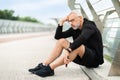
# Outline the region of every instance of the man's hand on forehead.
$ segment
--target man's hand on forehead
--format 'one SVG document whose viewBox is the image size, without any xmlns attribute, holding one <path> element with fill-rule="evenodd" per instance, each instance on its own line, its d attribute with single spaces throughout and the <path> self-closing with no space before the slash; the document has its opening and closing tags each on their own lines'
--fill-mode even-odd
<svg viewBox="0 0 120 80">
<path fill-rule="evenodd" d="M 67 16 L 63 18 L 64 21 L 68 21 L 69 20 L 69 16 Z"/>
</svg>

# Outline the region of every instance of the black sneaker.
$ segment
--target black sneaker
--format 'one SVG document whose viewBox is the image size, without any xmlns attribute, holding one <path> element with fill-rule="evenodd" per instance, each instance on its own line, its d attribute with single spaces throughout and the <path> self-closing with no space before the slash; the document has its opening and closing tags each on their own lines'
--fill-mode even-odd
<svg viewBox="0 0 120 80">
<path fill-rule="evenodd" d="M 54 70 L 51 69 L 49 65 L 47 66 L 46 66 L 43 68 L 39 70 L 34 73 L 35 74 L 42 77 L 53 76 L 54 74 Z"/>
<path fill-rule="evenodd" d="M 45 66 L 41 63 L 39 64 L 34 68 L 28 70 L 28 71 L 33 73 L 38 70 L 42 69 L 44 67 Z"/>
</svg>

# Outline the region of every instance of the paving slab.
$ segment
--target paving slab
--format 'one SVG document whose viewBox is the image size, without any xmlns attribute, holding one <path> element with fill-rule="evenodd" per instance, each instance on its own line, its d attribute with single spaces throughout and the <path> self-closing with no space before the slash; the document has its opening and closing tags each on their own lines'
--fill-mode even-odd
<svg viewBox="0 0 120 80">
<path fill-rule="evenodd" d="M 44 61 L 45 58 L 47 58 L 55 44 L 56 40 L 55 41 L 53 35 L 49 35 L 47 36 L 40 36 L 32 38 L 23 39 L 21 40 L 17 40 L 9 42 L 0 43 L 0 80 L 89 80 L 88 76 L 82 71 L 79 65 L 72 63 L 69 64 L 67 68 L 64 67 L 66 66 L 57 67 L 59 68 L 55 69 L 55 76 L 48 77 L 44 78 L 42 78 L 36 75 L 32 74 L 28 72 L 28 69 L 34 67 L 39 63 L 43 61 Z"/>
</svg>

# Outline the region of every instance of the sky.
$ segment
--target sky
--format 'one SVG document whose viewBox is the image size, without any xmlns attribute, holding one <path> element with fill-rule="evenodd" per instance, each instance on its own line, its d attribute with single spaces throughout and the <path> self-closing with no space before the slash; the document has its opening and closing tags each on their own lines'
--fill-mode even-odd
<svg viewBox="0 0 120 80">
<path fill-rule="evenodd" d="M 51 20 L 51 18 L 56 18 L 56 17 L 60 18 L 66 16 L 70 11 L 69 7 L 67 5 L 67 0 L 0 0 L 0 9 L 4 10 L 5 9 L 13 10 L 15 11 L 14 15 L 16 16 L 18 15 L 22 17 L 29 16 L 37 19 L 45 23 L 49 23 Z"/>
<path fill-rule="evenodd" d="M 3 9 L 1 10 L 6 9 L 13 10 L 15 11 L 14 15 L 17 16 L 23 17 L 28 16 L 35 18 L 45 23 L 54 23 L 56 22 L 51 19 L 52 18 L 60 18 L 64 17 L 69 14 L 70 10 L 67 4 L 67 0 L 0 0 L 0 9 Z M 111 0 L 90 0 L 91 4 L 92 2 L 94 9 L 95 7 L 96 12 L 98 12 L 105 9 L 112 7 L 113 7 L 112 2 L 111 4 Z M 76 0 L 76 3 L 80 3 L 83 8 L 90 18 L 92 19 L 91 13 L 85 1 L 86 0 Z"/>
</svg>

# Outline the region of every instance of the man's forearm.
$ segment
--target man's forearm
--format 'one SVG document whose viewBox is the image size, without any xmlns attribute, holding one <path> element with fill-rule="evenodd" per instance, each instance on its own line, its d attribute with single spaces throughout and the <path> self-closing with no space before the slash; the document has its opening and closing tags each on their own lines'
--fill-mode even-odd
<svg viewBox="0 0 120 80">
<path fill-rule="evenodd" d="M 61 27 L 58 23 L 58 26 L 56 30 L 55 37 L 55 39 L 60 39 L 61 38 L 62 30 L 62 25 Z"/>
</svg>

